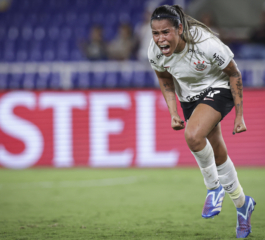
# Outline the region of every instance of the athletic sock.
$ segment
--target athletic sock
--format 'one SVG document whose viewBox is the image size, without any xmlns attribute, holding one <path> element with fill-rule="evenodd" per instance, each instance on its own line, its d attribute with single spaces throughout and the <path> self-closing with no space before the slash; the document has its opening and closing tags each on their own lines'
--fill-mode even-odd
<svg viewBox="0 0 265 240">
<path fill-rule="evenodd" d="M 217 166 L 218 176 L 221 184 L 232 200 L 237 209 L 243 206 L 245 201 L 245 195 L 241 186 L 238 179 L 236 170 L 233 163 L 228 155 L 226 162 L 219 166 Z"/>
<path fill-rule="evenodd" d="M 202 174 L 204 178 L 204 182 L 207 188 L 208 189 L 212 190 L 218 188 L 220 185 L 218 178 L 217 168 L 216 167 L 213 149 L 207 138 L 206 140 L 206 145 L 201 151 L 197 152 L 195 152 L 191 151 L 191 152 L 194 156 L 198 164 Z"/>
<path fill-rule="evenodd" d="M 245 195 L 243 191 L 243 189 L 240 184 L 238 187 L 238 189 L 236 189 L 236 191 L 230 194 L 229 195 L 233 202 L 236 208 L 241 208 L 245 203 Z"/>
</svg>

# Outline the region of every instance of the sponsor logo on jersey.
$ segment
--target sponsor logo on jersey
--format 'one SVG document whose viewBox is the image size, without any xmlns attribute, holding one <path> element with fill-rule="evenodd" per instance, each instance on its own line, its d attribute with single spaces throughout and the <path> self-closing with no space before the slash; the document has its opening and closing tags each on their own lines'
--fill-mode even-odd
<svg viewBox="0 0 265 240">
<path fill-rule="evenodd" d="M 192 96 L 187 96 L 186 99 L 190 102 L 196 101 L 197 100 L 204 96 L 205 96 L 206 93 L 213 90 L 212 87 L 210 87 L 206 89 L 201 92 L 199 92 L 201 93 L 197 95 L 190 97 Z"/>
<path fill-rule="evenodd" d="M 205 53 L 198 50 L 189 49 L 188 52 L 189 53 L 193 53 L 198 54 L 202 56 L 203 55 L 205 55 Z"/>
<path fill-rule="evenodd" d="M 216 53 L 213 55 L 213 59 L 214 58 L 217 63 L 218 61 L 218 66 L 220 66 L 224 64 L 225 60 L 222 56 L 216 54 Z"/>
<path fill-rule="evenodd" d="M 164 55 L 162 53 L 156 56 L 157 58 L 158 59 L 159 59 Z"/>
<path fill-rule="evenodd" d="M 156 64 L 153 60 L 149 60 L 150 63 L 152 64 Z"/>
<path fill-rule="evenodd" d="M 202 71 L 207 68 L 207 67 L 206 63 L 205 65 L 203 60 L 202 64 L 199 60 L 196 64 L 196 62 L 193 63 L 196 65 L 195 68 L 197 71 Z"/>
</svg>

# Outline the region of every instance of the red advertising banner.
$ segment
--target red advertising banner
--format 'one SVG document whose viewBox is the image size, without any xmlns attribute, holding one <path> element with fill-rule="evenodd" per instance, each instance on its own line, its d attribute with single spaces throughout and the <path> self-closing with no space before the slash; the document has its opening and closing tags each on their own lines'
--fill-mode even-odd
<svg viewBox="0 0 265 240">
<path fill-rule="evenodd" d="M 196 166 L 196 162 L 189 150 L 184 138 L 184 130 L 175 131 L 170 128 L 171 121 L 167 106 L 160 90 L 108 90 L 104 91 L 44 91 L 40 92 L 28 91 L 9 91 L 0 94 L 0 166 L 8 168 L 25 168 L 35 166 L 69 167 L 78 166 L 101 167 L 159 167 Z M 244 133 L 232 135 L 234 118 L 234 110 L 221 122 L 223 135 L 228 148 L 228 152 L 235 165 L 250 166 L 265 166 L 265 113 L 264 109 L 265 95 L 265 90 L 245 90 L 244 95 L 244 112 L 245 120 L 248 130 Z M 183 117 L 181 108 L 178 103 L 179 112 Z"/>
</svg>

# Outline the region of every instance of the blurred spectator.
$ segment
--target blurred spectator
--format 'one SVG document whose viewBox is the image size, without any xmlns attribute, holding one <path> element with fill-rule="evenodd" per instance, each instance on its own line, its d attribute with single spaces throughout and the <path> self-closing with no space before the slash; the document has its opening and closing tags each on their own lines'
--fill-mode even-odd
<svg viewBox="0 0 265 240">
<path fill-rule="evenodd" d="M 106 45 L 103 39 L 102 34 L 102 28 L 99 26 L 93 26 L 87 40 L 81 42 L 80 46 L 83 53 L 87 59 L 92 60 L 105 60 L 107 56 L 106 47 Z"/>
<path fill-rule="evenodd" d="M 218 28 L 215 20 L 212 13 L 207 12 L 207 13 L 205 12 L 201 15 L 200 20 L 200 21 L 210 28 L 214 33 L 217 33 L 219 38 L 220 38 L 219 33 L 220 35 L 220 32 Z"/>
<path fill-rule="evenodd" d="M 137 54 L 137 58 L 140 60 L 148 60 L 147 51 L 150 44 L 150 42 L 152 38 L 152 33 L 150 24 L 152 12 L 150 10 L 146 10 L 143 17 L 144 19 L 143 23 L 142 23 L 137 26 L 136 27 L 136 31 L 135 31 L 137 38 L 139 46 L 139 48 Z"/>
<path fill-rule="evenodd" d="M 261 22 L 259 27 L 255 30 L 254 31 L 251 35 L 250 40 L 253 43 L 264 44 L 265 46 L 265 1 L 263 5 L 263 10 L 261 16 Z"/>
<path fill-rule="evenodd" d="M 133 35 L 132 32 L 131 26 L 128 24 L 121 24 L 119 28 L 118 34 L 116 38 L 110 42 L 109 46 L 108 47 L 108 55 L 109 59 L 118 60 L 126 60 L 130 59 L 135 58 L 136 44 L 136 40 Z"/>
<path fill-rule="evenodd" d="M 4 12 L 5 11 L 9 8 L 11 4 L 11 0 L 0 0 L 0 12 Z"/>
</svg>

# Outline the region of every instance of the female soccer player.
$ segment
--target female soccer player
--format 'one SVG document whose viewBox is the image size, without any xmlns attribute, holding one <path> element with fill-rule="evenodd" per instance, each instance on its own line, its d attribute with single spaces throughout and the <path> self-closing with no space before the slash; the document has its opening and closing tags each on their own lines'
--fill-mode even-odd
<svg viewBox="0 0 265 240">
<path fill-rule="evenodd" d="M 236 234 L 238 238 L 246 238 L 251 231 L 250 218 L 256 204 L 253 198 L 245 195 L 237 177 L 237 173 L 233 163 L 227 154 L 227 150 L 222 135 L 220 122 L 231 110 L 235 105 L 236 113 L 233 134 L 239 133 L 247 130 L 243 119 L 243 89 L 241 75 L 233 58 L 234 56 L 230 49 L 219 40 L 207 26 L 185 14 L 178 5 L 166 5 L 156 8 L 151 17 L 151 25 L 153 37 L 148 50 L 148 56 L 152 67 L 155 71 L 159 81 L 160 87 L 171 115 L 171 127 L 175 130 L 185 129 L 185 139 L 201 170 L 207 190 L 206 200 L 202 212 L 202 218 L 209 218 L 219 214 L 226 191 L 237 209 L 237 223 Z M 176 93 L 181 104 L 186 122 L 186 129 L 183 121 L 178 114 L 175 93 Z"/>
</svg>

